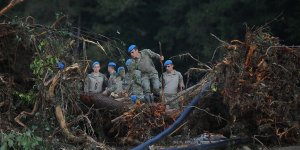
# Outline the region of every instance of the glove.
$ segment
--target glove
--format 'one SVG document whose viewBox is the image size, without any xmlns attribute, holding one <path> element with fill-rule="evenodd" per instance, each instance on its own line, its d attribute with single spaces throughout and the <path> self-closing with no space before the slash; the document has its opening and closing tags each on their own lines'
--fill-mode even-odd
<svg viewBox="0 0 300 150">
<path fill-rule="evenodd" d="M 63 70 L 65 66 L 66 65 L 62 62 L 58 62 L 57 64 L 57 68 L 60 68 L 58 69 Z"/>
</svg>

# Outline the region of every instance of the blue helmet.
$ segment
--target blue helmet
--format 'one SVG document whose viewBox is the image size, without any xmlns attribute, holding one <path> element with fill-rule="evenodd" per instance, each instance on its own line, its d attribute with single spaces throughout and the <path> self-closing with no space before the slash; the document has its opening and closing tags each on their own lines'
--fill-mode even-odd
<svg viewBox="0 0 300 150">
<path fill-rule="evenodd" d="M 133 60 L 131 59 L 127 59 L 127 61 L 125 63 L 126 66 L 128 66 L 132 64 Z"/>
<path fill-rule="evenodd" d="M 57 64 L 57 68 L 60 68 L 58 69 L 63 70 L 65 68 L 65 64 L 62 62 L 58 62 Z"/>
<path fill-rule="evenodd" d="M 168 64 L 169 65 L 174 63 L 170 60 L 166 60 L 164 64 L 165 68 Z"/>
<path fill-rule="evenodd" d="M 128 53 L 132 53 L 130 52 L 138 47 L 135 45 L 130 45 L 128 48 Z"/>
<path fill-rule="evenodd" d="M 114 67 L 115 69 L 116 65 L 114 62 L 109 62 L 108 65 L 108 67 Z"/>
<path fill-rule="evenodd" d="M 97 61 L 93 62 L 92 66 L 94 69 L 95 65 L 99 64 L 99 65 L 101 64 Z"/>
<path fill-rule="evenodd" d="M 125 68 L 122 66 L 117 69 L 117 73 L 120 74 L 121 71 L 125 71 Z"/>
<path fill-rule="evenodd" d="M 137 97 L 136 95 L 131 95 L 131 101 L 134 103 L 136 103 Z"/>
</svg>

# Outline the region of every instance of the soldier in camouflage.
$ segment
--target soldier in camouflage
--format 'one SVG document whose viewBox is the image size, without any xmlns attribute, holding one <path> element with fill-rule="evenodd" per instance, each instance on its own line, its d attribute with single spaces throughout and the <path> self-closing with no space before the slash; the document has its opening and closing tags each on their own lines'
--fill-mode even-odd
<svg viewBox="0 0 300 150">
<path fill-rule="evenodd" d="M 177 93 L 184 89 L 184 85 L 183 78 L 180 72 L 176 71 L 174 68 L 173 62 L 171 60 L 167 60 L 164 64 L 164 67 L 166 67 L 166 72 L 163 73 L 161 78 L 160 79 L 160 80 L 164 80 L 164 99 L 163 101 L 168 104 L 167 107 L 169 106 L 170 109 L 178 109 L 179 107 L 179 102 L 176 100 L 172 101 L 177 95 Z"/>
<path fill-rule="evenodd" d="M 134 70 L 139 70 L 141 73 L 142 81 L 142 85 L 146 100 L 153 101 L 150 95 L 151 95 L 151 90 L 150 83 L 152 86 L 152 90 L 154 94 L 154 95 L 158 96 L 160 91 L 159 87 L 160 87 L 159 77 L 158 76 L 158 71 L 156 70 L 154 65 L 152 59 L 157 59 L 163 61 L 164 59 L 164 57 L 154 52 L 149 49 L 146 49 L 139 51 L 136 45 L 130 45 L 128 49 L 128 53 L 130 53 L 131 57 L 132 57 Z"/>
<path fill-rule="evenodd" d="M 118 75 L 116 71 L 115 72 L 116 64 L 114 62 L 110 62 L 108 65 L 108 71 L 110 75 L 109 79 L 108 80 L 108 85 L 104 92 L 101 94 L 106 95 L 110 95 L 112 93 L 117 94 L 121 92 L 122 92 L 122 82 L 118 77 Z"/>
<path fill-rule="evenodd" d="M 88 93 L 101 93 L 103 89 L 103 86 L 107 84 L 107 79 L 105 75 L 99 72 L 100 70 L 100 63 L 97 61 L 95 61 L 92 66 L 93 68 L 93 72 L 87 75 L 86 80 L 85 78 L 84 88 L 84 92 Z"/>
<path fill-rule="evenodd" d="M 144 99 L 144 95 L 142 86 L 141 73 L 139 70 L 135 70 L 133 66 L 133 62 L 132 59 L 128 59 L 126 62 L 126 66 L 128 70 L 128 72 L 125 77 L 123 83 L 126 82 L 128 85 L 126 89 L 125 89 L 128 93 L 130 95 L 136 95 L 138 98 L 139 99 L 143 101 Z"/>
</svg>

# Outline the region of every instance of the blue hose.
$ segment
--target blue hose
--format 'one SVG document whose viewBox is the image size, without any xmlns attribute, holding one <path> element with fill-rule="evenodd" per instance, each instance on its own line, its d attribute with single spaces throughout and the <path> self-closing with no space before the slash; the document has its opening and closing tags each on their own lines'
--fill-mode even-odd
<svg viewBox="0 0 300 150">
<path fill-rule="evenodd" d="M 171 133 L 181 125 L 184 120 L 194 108 L 195 105 L 197 105 L 198 101 L 203 97 L 205 92 L 207 91 L 210 86 L 210 82 L 206 82 L 204 86 L 200 93 L 195 97 L 193 99 L 191 102 L 184 110 L 174 123 L 165 130 L 156 136 L 141 144 L 134 148 L 132 149 L 135 150 L 143 150 L 147 148 L 151 145 L 155 143 L 164 137 L 170 134 Z"/>
</svg>

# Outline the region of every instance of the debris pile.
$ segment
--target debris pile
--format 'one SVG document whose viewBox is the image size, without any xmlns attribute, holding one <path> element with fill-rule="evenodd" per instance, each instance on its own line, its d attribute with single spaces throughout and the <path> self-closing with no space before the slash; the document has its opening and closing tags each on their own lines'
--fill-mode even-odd
<svg viewBox="0 0 300 150">
<path fill-rule="evenodd" d="M 229 43 L 225 43 L 224 46 L 227 50 L 227 54 L 222 61 L 215 65 L 213 70 L 214 82 L 214 90 L 222 96 L 222 101 L 228 108 L 228 123 L 226 127 L 230 131 L 232 135 L 246 136 L 251 137 L 256 140 L 274 144 L 291 143 L 295 143 L 299 142 L 299 136 L 300 130 L 299 125 L 300 113 L 299 115 L 300 105 L 299 106 L 300 99 L 300 46 L 289 46 L 281 45 L 279 39 L 265 32 L 263 28 L 259 28 L 254 31 L 248 29 L 245 37 L 245 41 L 234 40 Z"/>
<path fill-rule="evenodd" d="M 128 98 L 121 102 L 109 97 L 82 95 L 82 88 L 89 64 L 86 55 L 86 47 L 93 45 L 99 48 L 105 57 L 112 58 L 119 55 L 119 48 L 106 41 L 101 43 L 90 40 L 86 36 L 79 37 L 69 31 L 24 24 L 13 25 L 9 24 L 0 24 L 0 111 L 1 115 L 0 130 L 20 129 L 25 128 L 30 129 L 34 126 L 38 126 L 37 133 L 49 143 L 54 139 L 64 137 L 68 142 L 90 144 L 90 146 L 105 148 L 110 148 L 101 142 L 108 141 L 116 141 L 115 145 L 137 145 L 149 139 L 162 131 L 172 124 L 180 114 L 181 110 L 167 111 L 165 105 L 161 103 L 147 104 L 138 103 L 133 105 Z M 201 91 L 201 83 L 209 80 L 212 84 L 210 90 L 195 108 L 193 113 L 187 118 L 185 123 L 176 130 L 174 135 L 170 136 L 168 140 L 177 134 L 196 136 L 205 133 L 218 133 L 230 138 L 234 136 L 251 138 L 260 143 L 278 145 L 286 143 L 299 143 L 300 97 L 300 47 L 280 45 L 279 39 L 265 32 L 263 28 L 259 28 L 254 31 L 248 30 L 244 41 L 234 40 L 229 43 L 220 40 L 225 51 L 225 56 L 213 66 L 209 66 L 204 69 L 208 72 L 199 83 L 179 93 L 177 99 L 179 99 L 183 108 Z M 66 67 L 60 68 L 55 65 L 59 62 L 63 62 Z M 76 52 L 79 44 L 81 50 Z"/>
</svg>

